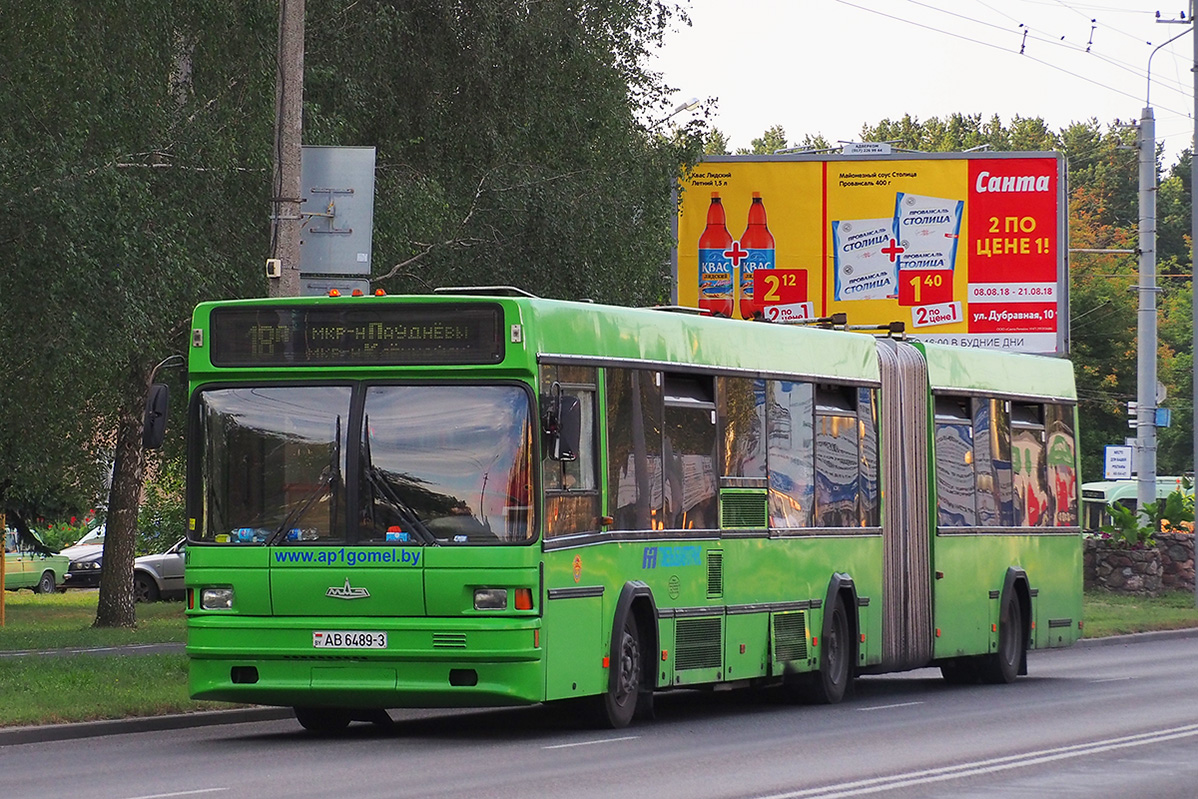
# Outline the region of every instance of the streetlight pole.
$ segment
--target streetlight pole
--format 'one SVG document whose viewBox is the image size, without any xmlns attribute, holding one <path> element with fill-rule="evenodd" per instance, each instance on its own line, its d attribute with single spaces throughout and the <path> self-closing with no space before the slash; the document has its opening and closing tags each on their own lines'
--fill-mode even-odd
<svg viewBox="0 0 1198 799">
<path fill-rule="evenodd" d="M 1155 411 L 1157 399 L 1157 366 L 1156 357 L 1157 335 L 1157 318 L 1155 256 L 1156 226 L 1156 184 L 1155 123 L 1152 106 L 1145 106 L 1139 125 L 1139 286 L 1137 364 L 1137 505 L 1141 516 L 1148 504 L 1156 501 L 1156 432 Z"/>
</svg>

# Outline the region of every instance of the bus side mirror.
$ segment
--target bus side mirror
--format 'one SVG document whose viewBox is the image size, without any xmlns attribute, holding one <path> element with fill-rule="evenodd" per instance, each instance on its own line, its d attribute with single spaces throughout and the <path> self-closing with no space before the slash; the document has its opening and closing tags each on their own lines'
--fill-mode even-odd
<svg viewBox="0 0 1198 799">
<path fill-rule="evenodd" d="M 581 403 L 578 397 L 564 394 L 559 384 L 555 383 L 549 393 L 541 395 L 543 444 L 549 458 L 559 461 L 573 461 L 577 459 L 580 446 L 581 424 Z"/>
<path fill-rule="evenodd" d="M 553 459 L 560 461 L 573 461 L 577 459 L 580 446 L 581 422 L 581 403 L 578 397 L 567 395 L 560 395 L 558 403 L 558 429 L 555 437 Z"/>
<path fill-rule="evenodd" d="M 143 421 L 143 437 L 142 444 L 145 449 L 159 449 L 162 445 L 165 434 L 169 395 L 169 387 L 165 384 L 156 383 L 151 386 L 147 397 Z"/>
</svg>

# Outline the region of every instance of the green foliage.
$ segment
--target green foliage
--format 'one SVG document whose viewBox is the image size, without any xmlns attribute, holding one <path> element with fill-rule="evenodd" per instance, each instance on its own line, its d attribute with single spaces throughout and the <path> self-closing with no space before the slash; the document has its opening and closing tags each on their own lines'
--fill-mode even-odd
<svg viewBox="0 0 1198 799">
<path fill-rule="evenodd" d="M 0 34 L 0 105 L 8 112 L 0 129 L 0 305 L 0 355 L 13 378 L 0 382 L 0 506 L 28 518 L 64 516 L 107 503 L 101 487 L 112 462 L 119 418 L 137 415 L 149 369 L 168 354 L 186 351 L 190 311 L 199 300 L 261 295 L 263 258 L 270 253 L 269 209 L 273 144 L 277 4 L 210 0 L 157 4 L 141 0 L 72 0 L 51 4 L 21 1 L 6 7 Z M 667 30 L 686 19 L 672 3 L 649 0 L 570 4 L 492 0 L 350 3 L 317 0 L 307 5 L 304 141 L 314 145 L 369 145 L 377 148 L 373 278 L 393 294 L 448 284 L 515 284 L 545 295 L 647 304 L 668 297 L 674 180 L 700 152 L 706 125 L 698 119 L 662 137 L 641 120 L 665 118 L 672 94 L 644 64 Z M 157 549 L 182 530 L 174 474 L 150 489 L 144 521 Z M 176 399 L 170 412 L 175 451 L 184 403 Z M 165 375 L 182 398 L 185 374 Z"/>
<path fill-rule="evenodd" d="M 46 545 L 55 552 L 72 545 L 99 523 L 94 510 L 89 510 L 84 516 L 71 516 L 58 521 L 51 521 L 39 520 L 35 527 L 36 531 Z"/>
<path fill-rule="evenodd" d="M 765 131 L 761 137 L 751 141 L 751 149 L 739 148 L 736 155 L 768 155 L 790 148 L 784 128 L 780 125 L 775 125 Z"/>
<path fill-rule="evenodd" d="M 704 142 L 703 149 L 703 154 L 710 156 L 721 156 L 730 155 L 729 143 L 725 134 L 721 131 L 717 129 L 712 129 Z"/>
<path fill-rule="evenodd" d="M 140 555 L 161 553 L 176 543 L 185 533 L 187 529 L 185 502 L 185 468 L 182 458 L 161 460 L 154 476 L 147 480 L 144 497 L 139 509 L 136 554 Z"/>
<path fill-rule="evenodd" d="M 1128 546 L 1151 546 L 1155 544 L 1154 534 L 1156 528 L 1149 524 L 1141 523 L 1139 515 L 1133 511 L 1116 502 L 1108 505 L 1106 509 L 1112 519 L 1112 523 L 1101 527 L 1101 531 L 1116 541 Z"/>
<path fill-rule="evenodd" d="M 1151 528 L 1155 533 L 1163 530 L 1166 523 L 1170 526 L 1176 526 L 1186 523 L 1191 523 L 1195 520 L 1194 511 L 1194 498 L 1192 494 L 1187 494 L 1179 489 L 1172 492 L 1164 498 L 1152 503 L 1145 503 L 1143 510 Z"/>
<path fill-rule="evenodd" d="M 308 3 L 308 17 L 330 20 L 317 31 L 310 27 L 306 54 L 305 139 L 309 144 L 376 145 L 378 160 L 374 241 L 375 281 L 392 293 L 427 290 L 440 285 L 514 284 L 544 296 L 594 299 L 625 304 L 645 304 L 669 297 L 670 222 L 675 212 L 671 194 L 682 167 L 699 156 L 707 130 L 701 119 L 690 122 L 668 137 L 656 134 L 639 117 L 662 119 L 669 113 L 669 93 L 658 75 L 644 68 L 645 58 L 676 18 L 673 5 L 649 0 L 589 4 L 584 10 L 557 3 L 530 5 L 512 0 L 481 0 L 453 4 L 425 1 L 401 4 Z"/>
</svg>

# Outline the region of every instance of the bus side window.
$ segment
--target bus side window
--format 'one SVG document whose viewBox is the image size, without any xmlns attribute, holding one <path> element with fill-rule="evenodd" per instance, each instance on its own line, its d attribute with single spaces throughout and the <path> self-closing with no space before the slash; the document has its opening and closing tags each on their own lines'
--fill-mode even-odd
<svg viewBox="0 0 1198 799">
<path fill-rule="evenodd" d="M 716 467 L 717 436 L 714 377 L 704 375 L 666 373 L 664 377 L 663 448 L 664 501 L 663 522 L 665 528 L 680 530 L 711 529 L 718 527 L 718 505 Z"/>
<path fill-rule="evenodd" d="M 971 527 L 977 524 L 975 493 L 978 482 L 974 469 L 974 432 L 970 400 L 964 397 L 936 396 L 935 401 L 935 453 L 936 485 L 938 504 L 938 525 L 950 527 Z"/>
<path fill-rule="evenodd" d="M 850 387 L 831 385 L 816 386 L 815 448 L 815 525 L 821 527 L 852 527 L 859 525 L 860 451 L 860 435 L 857 411 L 857 390 Z"/>
<path fill-rule="evenodd" d="M 1050 502 L 1047 479 L 1046 437 L 1044 419 L 1044 405 L 1013 402 L 1011 412 L 1012 467 L 1017 511 L 1015 522 L 1021 526 L 1039 527 L 1052 524 Z"/>
<path fill-rule="evenodd" d="M 865 388 L 859 388 L 857 409 L 860 443 L 860 525 L 864 527 L 876 527 L 880 525 L 880 496 L 877 411 L 877 391 Z"/>
<path fill-rule="evenodd" d="M 606 383 L 608 470 L 608 515 L 614 519 L 611 530 L 654 530 L 662 528 L 662 501 L 663 491 L 662 466 L 662 404 L 661 373 L 650 370 L 606 368 Z"/>
<path fill-rule="evenodd" d="M 766 381 L 762 379 L 731 377 L 717 378 L 719 415 L 719 440 L 722 446 L 721 476 L 764 479 L 766 475 Z"/>
<path fill-rule="evenodd" d="M 1010 416 L 1007 404 L 1004 400 L 988 398 L 973 399 L 973 433 L 975 468 L 978 495 L 977 506 L 977 522 L 980 526 L 1007 527 L 1016 525 L 1011 468 Z"/>
<path fill-rule="evenodd" d="M 794 381 L 770 380 L 768 384 L 767 419 L 769 508 L 769 527 L 775 529 L 811 527 L 815 491 L 814 440 L 814 388 L 812 384 Z"/>
<path fill-rule="evenodd" d="M 541 366 L 542 403 L 547 402 L 544 388 L 558 383 L 564 395 L 579 399 L 581 415 L 579 449 L 576 459 L 569 461 L 554 460 L 549 452 L 542 451 L 542 478 L 545 495 L 545 534 L 550 537 L 583 532 L 593 532 L 599 529 L 599 498 L 596 461 L 596 419 L 597 375 L 594 367 L 549 364 Z"/>
<path fill-rule="evenodd" d="M 1049 523 L 1058 526 L 1075 526 L 1079 524 L 1078 509 L 1078 493 L 1076 466 L 1076 441 L 1074 433 L 1074 407 L 1065 405 L 1047 405 L 1046 410 L 1048 483 L 1052 502 L 1053 518 Z"/>
</svg>

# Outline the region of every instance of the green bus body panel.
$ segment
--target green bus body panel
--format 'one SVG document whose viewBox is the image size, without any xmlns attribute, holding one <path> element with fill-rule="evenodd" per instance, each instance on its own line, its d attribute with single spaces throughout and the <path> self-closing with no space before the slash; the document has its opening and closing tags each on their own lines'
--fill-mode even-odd
<svg viewBox="0 0 1198 799">
<path fill-rule="evenodd" d="M 1075 399 L 1076 393 L 1073 366 L 1069 361 L 1057 358 L 995 351 L 966 349 L 918 342 L 914 345 L 924 352 L 928 367 L 928 379 L 932 390 L 968 389 L 977 392 L 1050 398 Z"/>
<path fill-rule="evenodd" d="M 1078 624 L 1082 619 L 1082 566 L 1079 537 L 1071 535 L 939 535 L 935 541 L 936 571 L 945 576 L 934 583 L 936 622 L 939 635 L 935 640 L 935 658 L 997 651 L 998 633 L 992 626 L 998 623 L 1004 586 L 1008 568 L 1022 569 L 1027 575 L 1034 621 L 1031 638 L 1034 648 L 1069 646 L 1082 636 Z"/>
<path fill-rule="evenodd" d="M 535 644 L 542 623 L 537 611 L 474 611 L 473 587 L 528 587 L 536 594 L 539 577 L 539 550 L 533 547 L 469 548 L 239 547 L 188 546 L 186 577 L 188 586 L 198 591 L 202 586 L 232 585 L 235 596 L 233 611 L 188 611 L 188 653 L 192 660 L 190 687 L 193 697 L 242 702 L 297 704 L 297 694 L 310 704 L 360 707 L 479 706 L 537 702 L 543 699 L 543 649 Z M 386 631 L 387 650 L 317 650 L 312 642 L 314 630 L 367 632 Z M 343 553 L 381 552 L 419 552 L 419 564 L 388 568 L 373 564 L 349 567 Z M 338 565 L 314 565 L 276 560 L 275 554 L 306 551 L 336 557 Z M 477 685 L 450 687 L 449 673 L 456 668 L 475 671 Z M 369 596 L 351 599 L 329 596 L 329 589 L 343 588 L 347 578 L 353 588 L 368 590 Z M 234 667 L 257 669 L 257 683 L 235 684 L 230 673 Z"/>
<path fill-rule="evenodd" d="M 335 547 L 188 546 L 186 583 L 197 597 L 204 586 L 232 586 L 235 598 L 233 611 L 188 610 L 189 686 L 193 697 L 250 703 L 373 708 L 508 705 L 597 695 L 608 689 L 613 628 L 622 592 L 633 585 L 635 617 L 656 636 L 657 651 L 644 651 L 657 688 L 779 677 L 818 668 L 828 586 L 836 573 L 850 577 L 858 606 L 850 608 L 860 668 L 883 664 L 883 539 L 879 529 L 782 531 L 741 529 L 736 535 L 699 537 L 678 531 L 543 541 L 519 546 Z M 448 295 L 431 297 L 300 298 L 200 304 L 195 312 L 189 363 L 192 392 L 211 384 L 329 380 L 521 381 L 540 393 L 540 360 L 651 368 L 821 380 L 875 387 L 881 383 L 876 340 L 866 335 L 529 298 Z M 214 368 L 209 358 L 209 319 L 214 308 L 281 304 L 301 306 L 485 302 L 503 308 L 505 356 L 497 365 L 389 366 L 281 363 L 277 368 Z M 934 486 L 929 486 L 931 567 L 945 576 L 933 580 L 934 658 L 994 652 L 1000 597 L 1009 568 L 1027 573 L 1034 647 L 1065 646 L 1077 640 L 1081 615 L 1080 535 L 1000 534 L 936 535 Z M 1072 367 L 1064 360 L 915 344 L 928 360 L 929 390 L 1069 400 L 1075 396 Z M 317 651 L 314 631 L 387 632 L 387 649 Z M 472 592 L 479 588 L 532 589 L 532 610 L 475 611 Z M 596 468 L 600 490 L 610 506 L 607 464 Z M 388 562 L 370 561 L 380 551 L 394 552 Z M 599 427 L 597 446 L 605 452 L 606 431 Z M 606 389 L 600 379 L 597 394 L 602 408 Z M 293 557 L 306 550 L 324 561 Z"/>
</svg>

